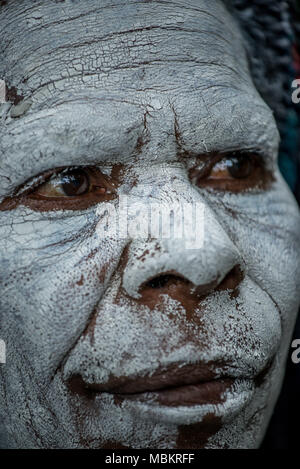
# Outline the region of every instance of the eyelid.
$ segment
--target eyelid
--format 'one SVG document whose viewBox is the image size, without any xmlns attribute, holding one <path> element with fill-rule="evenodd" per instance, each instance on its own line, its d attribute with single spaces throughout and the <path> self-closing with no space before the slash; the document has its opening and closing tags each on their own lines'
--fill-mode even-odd
<svg viewBox="0 0 300 469">
<path fill-rule="evenodd" d="M 48 182 L 52 179 L 54 179 L 59 175 L 65 170 L 81 168 L 82 167 L 64 167 L 48 170 L 32 178 L 24 184 L 17 189 L 13 196 L 16 197 L 24 196 L 32 192 L 44 184 Z"/>
<path fill-rule="evenodd" d="M 65 172 L 67 173 L 78 169 L 86 172 L 88 176 L 92 179 L 95 171 L 98 171 L 98 176 L 103 178 L 103 184 L 111 189 L 115 186 L 109 182 L 110 177 L 104 174 L 102 170 L 95 166 L 75 166 L 60 167 L 56 168 L 47 170 L 31 179 L 27 182 L 18 188 L 16 192 L 13 195 L 13 197 L 23 197 L 29 195 L 33 193 L 45 184 L 46 184 L 54 180 Z"/>
</svg>

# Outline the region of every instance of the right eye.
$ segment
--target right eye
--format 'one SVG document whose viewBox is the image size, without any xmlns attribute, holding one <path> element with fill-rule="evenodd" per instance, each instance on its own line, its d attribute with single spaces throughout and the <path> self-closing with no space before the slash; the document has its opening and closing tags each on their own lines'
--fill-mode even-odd
<svg viewBox="0 0 300 469">
<path fill-rule="evenodd" d="M 79 210 L 87 208 L 98 203 L 114 199 L 117 195 L 117 183 L 110 177 L 103 174 L 98 168 L 92 167 L 77 167 L 75 168 L 58 168 L 47 172 L 37 177 L 41 182 L 37 185 L 25 190 L 19 195 L 8 199 L 0 204 L 0 210 L 10 209 L 19 204 L 23 204 L 35 210 L 41 211 L 60 210 Z"/>
<path fill-rule="evenodd" d="M 32 193 L 35 197 L 42 196 L 40 197 L 50 198 L 57 197 L 55 198 L 66 197 L 74 197 L 83 195 L 87 193 L 91 190 L 91 184 L 88 172 L 83 169 L 70 169 L 65 171 L 64 171 L 43 184 L 34 190 Z M 103 186 L 103 194 L 106 190 Z"/>
</svg>

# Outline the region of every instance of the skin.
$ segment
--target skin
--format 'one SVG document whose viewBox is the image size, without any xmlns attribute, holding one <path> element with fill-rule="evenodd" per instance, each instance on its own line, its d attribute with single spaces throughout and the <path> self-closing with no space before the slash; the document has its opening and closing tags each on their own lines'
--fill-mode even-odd
<svg viewBox="0 0 300 469">
<path fill-rule="evenodd" d="M 9 2 L 0 12 L 4 33 L 2 74 L 21 99 L 1 105 L 0 152 L 0 238 L 1 242 L 0 337 L 7 343 L 7 363 L 0 368 L 0 416 L 3 447 L 41 448 L 254 448 L 260 445 L 280 390 L 289 346 L 299 304 L 300 218 L 298 208 L 277 167 L 278 132 L 272 113 L 253 86 L 238 26 L 220 1 L 192 0 L 169 2 L 90 1 L 86 2 Z M 99 214 L 109 201 L 117 205 L 120 194 L 148 203 L 204 203 L 204 247 L 187 251 L 183 241 L 171 239 L 150 240 L 99 236 L 102 220 Z M 18 189 L 33 178 L 57 167 L 97 167 L 114 187 L 114 198 L 97 195 L 92 199 L 46 200 L 31 195 L 19 196 Z M 162 381 L 180 373 L 191 376 L 197 371 L 203 382 L 230 376 L 236 380 L 234 386 L 219 393 L 201 387 L 204 401 L 196 405 L 186 404 L 183 391 L 178 402 L 153 391 L 156 378 Z M 257 153 L 260 167 L 252 180 L 233 180 L 218 167 L 208 178 L 195 179 L 195 167 L 231 151 Z M 168 282 L 155 288 L 149 281 L 169 272 Z M 136 397 L 127 394 L 138 389 L 150 392 Z"/>
</svg>

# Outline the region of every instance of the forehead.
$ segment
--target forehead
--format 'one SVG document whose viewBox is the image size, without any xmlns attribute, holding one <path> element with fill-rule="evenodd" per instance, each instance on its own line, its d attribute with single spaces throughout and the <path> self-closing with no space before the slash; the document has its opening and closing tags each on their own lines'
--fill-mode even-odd
<svg viewBox="0 0 300 469">
<path fill-rule="evenodd" d="M 63 4 L 54 1 L 34 2 L 10 0 L 1 12 L 2 38 L 1 56 L 2 60 L 2 74 L 26 95 L 30 93 L 41 100 L 64 90 L 96 88 L 100 89 L 117 87 L 120 92 L 139 92 L 154 88 L 161 92 L 175 90 L 179 93 L 186 90 L 198 89 L 205 84 L 229 86 L 239 82 L 241 87 L 249 86 L 249 77 L 240 34 L 233 19 L 219 0 L 213 2 L 204 0 L 180 0 L 176 2 L 155 2 L 119 0 L 113 1 L 63 2 Z"/>
</svg>

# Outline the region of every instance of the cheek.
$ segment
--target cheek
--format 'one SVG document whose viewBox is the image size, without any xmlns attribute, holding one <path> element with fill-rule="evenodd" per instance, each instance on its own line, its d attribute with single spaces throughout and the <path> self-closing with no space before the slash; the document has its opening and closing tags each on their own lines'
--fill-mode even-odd
<svg viewBox="0 0 300 469">
<path fill-rule="evenodd" d="M 204 307 L 205 313 L 205 323 L 207 330 L 209 348 L 213 350 L 214 354 L 222 356 L 224 361 L 230 363 L 247 376 L 255 376 L 265 368 L 273 358 L 279 348 L 281 337 L 281 321 L 280 312 L 268 294 L 259 288 L 260 287 L 247 276 L 240 286 L 238 297 L 234 300 L 224 294 L 215 294 L 207 300 Z"/>
<path fill-rule="evenodd" d="M 16 220 L 12 228 L 7 228 L 3 251 L 6 255 L 1 273 L 1 287 L 3 294 L 0 299 L 1 333 L 7 340 L 8 350 L 13 349 L 25 359 L 30 356 L 30 364 L 43 381 L 52 375 L 62 359 L 83 331 L 89 318 L 105 287 L 106 280 L 118 261 L 123 248 L 122 244 L 107 239 L 100 242 L 93 232 L 93 222 L 87 217 L 83 216 L 59 221 L 44 222 L 38 221 L 17 224 Z"/>
<path fill-rule="evenodd" d="M 285 341 L 293 328 L 300 302 L 300 221 L 299 210 L 292 195 L 278 177 L 279 181 L 274 186 L 272 190 L 259 195 L 248 194 L 237 196 L 226 194 L 223 199 L 221 207 L 215 198 L 211 201 L 217 212 L 220 220 L 241 254 L 246 269 L 246 273 L 257 286 L 268 294 L 276 305 L 281 315 L 283 333 Z"/>
<path fill-rule="evenodd" d="M 269 224 L 266 227 L 263 223 L 258 224 L 255 231 L 252 223 L 253 230 L 249 230 L 248 235 L 243 228 L 240 229 L 241 238 L 247 236 L 248 244 L 244 244 L 243 250 L 248 266 L 248 275 L 261 289 L 266 292 L 273 301 L 280 315 L 282 326 L 283 344 L 288 342 L 288 336 L 291 334 L 299 307 L 300 298 L 299 293 L 299 283 L 300 247 L 299 242 L 295 235 L 295 227 L 291 226 L 290 219 L 282 214 L 277 220 L 277 225 L 273 226 Z M 283 230 L 279 227 L 287 227 Z M 291 231 L 288 230 L 290 225 Z"/>
</svg>

